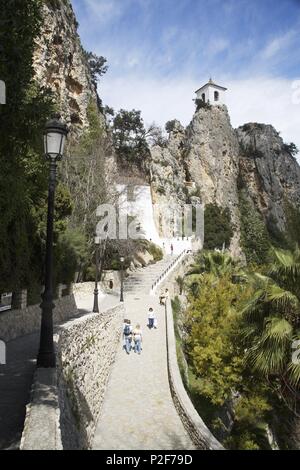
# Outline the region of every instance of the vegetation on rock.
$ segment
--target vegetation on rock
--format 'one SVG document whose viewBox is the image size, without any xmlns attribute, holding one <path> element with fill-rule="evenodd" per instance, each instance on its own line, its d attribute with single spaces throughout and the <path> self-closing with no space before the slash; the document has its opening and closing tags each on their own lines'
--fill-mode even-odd
<svg viewBox="0 0 300 470">
<path fill-rule="evenodd" d="M 297 448 L 300 378 L 300 366 L 292 362 L 292 342 L 299 337 L 299 268 L 300 250 L 291 252 L 275 249 L 273 253 L 274 261 L 259 272 L 255 272 L 255 267 L 242 269 L 227 253 L 208 252 L 200 254 L 197 261 L 186 277 L 185 283 L 188 294 L 188 309 L 183 309 L 178 300 L 172 305 L 176 310 L 175 318 L 180 327 L 179 337 L 188 365 L 188 374 L 184 373 L 184 380 L 196 407 L 206 423 L 226 447 L 233 449 L 269 449 L 271 445 L 267 436 L 267 429 L 271 429 L 281 448 L 289 449 Z M 181 357 L 180 361 L 182 365 L 185 359 Z"/>
<path fill-rule="evenodd" d="M 233 235 L 233 230 L 232 230 L 230 213 L 228 208 L 222 208 L 215 204 L 208 204 L 205 206 L 204 219 L 204 228 L 205 232 L 204 245 L 204 249 L 220 249 L 229 247 L 230 241 Z"/>
<path fill-rule="evenodd" d="M 2 14 L 0 36 L 2 59 L 0 65 L 0 77 L 6 82 L 8 99 L 6 106 L 1 106 L 0 117 L 1 138 L 0 143 L 0 162 L 1 166 L 0 185 L 1 196 L 0 201 L 1 222 L 0 235 L 0 259 L 1 271 L 0 288 L 2 292 L 24 287 L 32 288 L 42 284 L 45 240 L 45 224 L 47 209 L 48 165 L 43 156 L 42 136 L 45 123 L 56 109 L 50 91 L 41 88 L 34 78 L 32 59 L 36 39 L 41 26 L 41 2 L 37 0 L 20 1 L 0 2 Z M 60 237 L 66 227 L 65 221 L 71 210 L 70 193 L 60 184 L 57 191 L 55 235 L 56 249 L 59 249 Z M 57 274 L 63 272 L 57 265 Z"/>
</svg>

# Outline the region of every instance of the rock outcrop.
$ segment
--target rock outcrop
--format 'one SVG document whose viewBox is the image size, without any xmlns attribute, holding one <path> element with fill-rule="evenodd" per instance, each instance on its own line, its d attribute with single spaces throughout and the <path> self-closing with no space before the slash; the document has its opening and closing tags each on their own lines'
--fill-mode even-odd
<svg viewBox="0 0 300 470">
<path fill-rule="evenodd" d="M 277 131 L 270 125 L 252 123 L 239 127 L 236 131 L 232 127 L 226 106 L 206 106 L 196 111 L 190 124 L 185 130 L 178 121 L 175 121 L 166 146 L 154 146 L 151 151 L 151 176 L 154 201 L 168 204 L 172 202 L 179 204 L 200 202 L 204 204 L 213 203 L 223 208 L 229 208 L 234 233 L 230 247 L 231 253 L 236 256 L 241 255 L 240 236 L 239 190 L 243 189 L 265 221 L 266 225 L 275 223 L 277 230 L 282 232 L 286 231 L 285 202 L 300 208 L 300 167 L 291 153 L 289 146 L 285 144 Z"/>
<path fill-rule="evenodd" d="M 45 0 L 42 7 L 43 23 L 39 37 L 36 41 L 36 47 L 33 62 L 37 80 L 42 85 L 51 89 L 55 94 L 56 101 L 63 118 L 73 131 L 78 133 L 89 125 L 87 115 L 88 106 L 91 100 L 97 103 L 97 94 L 77 31 L 78 24 L 69 0 Z"/>
<path fill-rule="evenodd" d="M 165 237 L 172 237 L 174 227 L 170 224 L 162 224 L 166 208 L 180 206 L 186 202 L 185 173 L 182 161 L 182 154 L 183 142 L 185 138 L 185 130 L 179 121 L 175 121 L 173 130 L 170 132 L 169 139 L 165 146 L 155 145 L 151 150 L 151 159 L 149 167 L 153 201 L 154 205 L 154 216 L 156 224 L 159 229 L 160 236 Z"/>
<path fill-rule="evenodd" d="M 115 156 L 112 148 L 110 159 L 106 159 L 108 173 L 114 168 L 114 181 L 126 179 L 151 183 L 155 222 L 161 237 L 174 236 L 174 228 L 170 224 L 162 230 L 161 221 L 164 216 L 164 207 L 179 206 L 188 203 L 213 203 L 223 208 L 229 208 L 234 235 L 229 246 L 233 255 L 241 255 L 240 234 L 239 189 L 244 189 L 267 224 L 272 221 L 282 233 L 286 227 L 285 207 L 286 201 L 294 206 L 300 207 L 300 168 L 289 147 L 284 143 L 276 130 L 270 125 L 250 123 L 240 127 L 236 131 L 232 127 L 226 106 L 203 106 L 198 109 L 186 129 L 175 119 L 169 129 L 169 138 L 165 144 L 156 145 L 151 148 L 151 156 L 142 169 L 130 164 L 115 171 Z M 52 89 L 56 96 L 56 100 L 64 120 L 70 125 L 74 133 L 79 135 L 89 126 L 88 111 L 90 102 L 99 103 L 96 89 L 77 31 L 77 23 L 70 0 L 45 0 L 43 4 L 43 24 L 34 55 L 34 66 L 38 82 Z M 104 116 L 99 112 L 101 127 L 106 128 Z M 104 134 L 110 139 L 109 131 L 105 130 Z"/>
<path fill-rule="evenodd" d="M 173 201 L 178 204 L 190 203 L 194 204 L 201 203 L 205 204 L 214 203 L 224 208 L 229 208 L 234 230 L 234 236 L 231 243 L 231 250 L 237 257 L 240 253 L 239 244 L 240 230 L 237 186 L 239 167 L 239 145 L 237 136 L 231 125 L 226 106 L 218 107 L 202 108 L 196 112 L 189 126 L 185 129 L 176 120 L 165 147 L 155 146 L 152 150 L 152 178 L 155 200 L 161 203 Z"/>
<path fill-rule="evenodd" d="M 225 106 L 214 106 L 210 108 L 202 108 L 197 111 L 186 131 L 186 143 L 185 164 L 189 172 L 189 178 L 195 185 L 199 194 L 202 203 L 206 204 L 210 203 L 214 203 L 223 208 L 227 208 L 230 210 L 231 218 L 234 234 L 231 244 L 231 250 L 234 255 L 239 255 L 240 221 L 238 205 L 238 195 L 237 186 L 239 167 L 239 145 L 236 134 L 231 125 L 227 109 Z"/>
<path fill-rule="evenodd" d="M 291 154 L 288 147 L 283 141 L 278 132 L 270 125 L 250 123 L 236 129 L 240 146 L 240 159 L 239 157 L 240 179 L 239 184 L 244 187 L 259 211 L 263 216 L 266 222 L 271 220 L 276 221 L 277 227 L 280 231 L 284 231 L 286 219 L 285 214 L 286 210 L 285 206 L 286 202 L 295 206 L 300 207 L 300 168 L 296 160 Z"/>
</svg>

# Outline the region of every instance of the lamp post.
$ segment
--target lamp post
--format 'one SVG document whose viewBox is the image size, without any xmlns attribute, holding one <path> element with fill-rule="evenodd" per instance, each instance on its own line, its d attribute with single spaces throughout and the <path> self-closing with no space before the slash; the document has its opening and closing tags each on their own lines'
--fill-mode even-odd
<svg viewBox="0 0 300 470">
<path fill-rule="evenodd" d="M 53 340 L 53 309 L 55 306 L 53 302 L 53 232 L 54 210 L 56 179 L 57 162 L 62 159 L 65 141 L 68 131 L 66 125 L 62 123 L 57 119 L 53 119 L 46 124 L 44 135 L 44 149 L 46 158 L 50 163 L 50 171 L 48 197 L 47 232 L 46 245 L 45 268 L 45 289 L 42 295 L 41 311 L 41 319 L 40 342 L 39 350 L 37 360 L 37 367 L 49 368 L 50 367 L 55 367 L 55 356 Z"/>
<path fill-rule="evenodd" d="M 99 313 L 98 298 L 98 289 L 99 269 L 99 251 L 100 241 L 100 237 L 95 237 L 96 253 L 95 252 L 96 260 L 95 259 L 96 267 L 95 281 L 94 296 L 94 301 L 93 312 L 95 313 Z"/>
<path fill-rule="evenodd" d="M 124 302 L 124 297 L 123 293 L 124 289 L 124 262 L 125 260 L 123 256 L 120 257 L 121 267 L 121 287 L 120 298 L 120 302 Z"/>
</svg>

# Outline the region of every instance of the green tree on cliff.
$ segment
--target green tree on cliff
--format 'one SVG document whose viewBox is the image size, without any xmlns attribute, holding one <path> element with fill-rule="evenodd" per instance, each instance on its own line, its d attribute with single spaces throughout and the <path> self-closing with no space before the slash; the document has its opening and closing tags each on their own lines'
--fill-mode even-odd
<svg viewBox="0 0 300 470">
<path fill-rule="evenodd" d="M 141 111 L 133 110 L 129 111 L 122 109 L 114 117 L 112 129 L 115 147 L 120 161 L 131 162 L 142 165 L 144 160 L 149 156 L 149 150 L 146 138 L 146 132 L 143 120 L 141 116 Z"/>
<path fill-rule="evenodd" d="M 45 123 L 49 118 L 55 109 L 51 94 L 34 81 L 32 59 L 35 46 L 35 39 L 38 35 L 42 21 L 40 0 L 12 0 L 8 1 L 0 0 L 1 13 L 0 38 L 1 49 L 0 78 L 6 82 L 7 104 L 0 107 L 0 128 L 1 132 L 0 147 L 0 211 L 1 215 L 0 234 L 0 263 L 1 269 L 0 292 L 36 284 L 41 285 L 42 275 L 46 211 L 47 207 L 48 164 L 43 157 L 43 149 L 42 136 Z M 69 195 L 61 185 L 58 190 L 57 207 L 56 232 L 64 230 L 65 225 L 60 223 L 72 210 Z"/>
</svg>

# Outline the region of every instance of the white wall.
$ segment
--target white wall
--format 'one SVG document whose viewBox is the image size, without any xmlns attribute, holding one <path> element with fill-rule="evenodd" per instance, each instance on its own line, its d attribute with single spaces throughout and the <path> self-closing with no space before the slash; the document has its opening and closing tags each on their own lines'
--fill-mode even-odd
<svg viewBox="0 0 300 470">
<path fill-rule="evenodd" d="M 128 215 L 136 218 L 133 224 L 134 229 L 140 221 L 141 228 L 140 237 L 151 241 L 161 247 L 165 252 L 165 254 L 171 254 L 171 243 L 173 246 L 173 254 L 180 254 L 184 249 L 192 249 L 195 247 L 195 243 L 191 238 L 182 240 L 181 238 L 161 238 L 155 223 L 152 203 L 151 190 L 150 186 L 135 186 L 134 191 L 135 201 L 126 201 L 127 195 L 125 185 L 117 185 L 117 189 L 120 194 L 120 210 L 125 216 L 126 212 Z M 199 249 L 199 245 L 197 245 L 197 249 Z"/>
<path fill-rule="evenodd" d="M 197 97 L 198 99 L 202 99 L 202 94 L 205 93 L 205 97 L 206 103 L 209 99 L 211 105 L 221 105 L 226 104 L 226 94 L 224 90 L 219 89 L 216 87 L 212 85 L 207 85 L 201 90 L 197 93 Z M 219 101 L 214 101 L 214 92 L 218 90 L 219 96 Z"/>
</svg>

